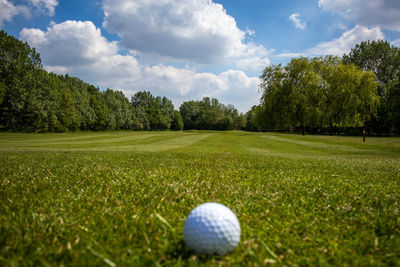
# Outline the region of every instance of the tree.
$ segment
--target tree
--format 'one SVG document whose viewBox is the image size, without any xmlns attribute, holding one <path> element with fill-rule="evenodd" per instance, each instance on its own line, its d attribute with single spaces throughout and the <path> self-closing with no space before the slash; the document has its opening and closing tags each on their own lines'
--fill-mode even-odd
<svg viewBox="0 0 400 267">
<path fill-rule="evenodd" d="M 241 114 L 239 115 L 235 118 L 233 120 L 233 129 L 238 130 L 245 130 L 246 126 L 246 119 L 245 115 Z"/>
<path fill-rule="evenodd" d="M 264 112 L 258 112 L 258 108 L 259 110 L 261 107 L 261 105 L 259 106 L 254 105 L 244 116 L 246 121 L 245 128 L 245 130 L 250 131 L 259 131 L 260 129 L 259 125 L 260 125 L 257 120 L 257 114 L 264 114 Z"/>
<path fill-rule="evenodd" d="M 2 82 L 0 82 L 0 106 L 3 102 L 6 91 L 6 85 Z"/>
<path fill-rule="evenodd" d="M 184 125 L 183 122 L 181 114 L 177 110 L 173 110 L 173 118 L 171 123 L 171 127 L 169 127 L 173 130 L 182 130 Z"/>
<path fill-rule="evenodd" d="M 195 101 L 185 101 L 187 102 L 183 102 L 179 108 L 179 111 L 182 117 L 183 122 L 185 131 L 186 130 L 195 129 L 196 127 L 196 122 L 197 120 L 200 115 L 200 109 L 199 102 Z"/>
<path fill-rule="evenodd" d="M 33 72 L 42 68 L 40 57 L 38 53 L 36 53 L 35 48 L 31 49 L 27 43 L 24 43 L 13 37 L 2 30 L 0 32 L 0 88 L 0 92 L 3 97 L 0 103 L 0 128 L 3 128 L 13 130 L 24 130 L 24 121 L 26 118 L 24 110 L 31 86 L 29 82 L 34 75 Z"/>
<path fill-rule="evenodd" d="M 280 65 L 267 67 L 261 76 L 260 87 L 263 91 L 260 108 L 257 109 L 258 127 L 264 129 L 284 131 L 299 127 L 304 135 L 306 129 L 319 128 L 330 128 L 332 134 L 335 127 L 353 127 L 362 126 L 365 120 L 375 111 L 378 100 L 376 96 L 377 87 L 373 73 L 362 70 L 353 65 L 344 65 L 339 58 L 328 56 L 327 57 L 310 59 L 302 58 L 292 59 L 284 68 Z"/>
<path fill-rule="evenodd" d="M 114 129 L 137 129 L 137 119 L 133 111 L 133 108 L 129 101 L 121 91 L 114 91 L 108 88 L 103 94 L 105 102 L 107 106 L 110 111 L 110 124 L 109 128 L 113 130 Z"/>
<path fill-rule="evenodd" d="M 187 101 L 182 104 L 179 109 L 181 115 L 183 120 L 184 125 L 184 129 L 214 130 L 230 130 L 235 128 L 235 120 L 237 124 L 241 125 L 239 121 L 236 120 L 239 116 L 237 109 L 232 105 L 226 105 L 222 104 L 215 98 L 204 97 L 201 101 Z"/>
<path fill-rule="evenodd" d="M 375 113 L 379 102 L 377 95 L 377 83 L 375 80 L 375 75 L 371 72 L 361 70 L 353 64 L 344 65 L 338 58 L 326 57 L 314 59 L 317 70 L 321 78 L 321 82 L 319 82 L 319 88 L 321 92 L 321 109 L 324 115 L 323 119 L 325 124 L 322 126 L 329 127 L 332 134 L 335 127 L 360 127 L 364 126 L 364 122 L 369 119 L 371 115 Z"/>
<path fill-rule="evenodd" d="M 61 90 L 59 108 L 57 114 L 58 119 L 60 123 L 59 129 L 56 130 L 62 131 L 66 131 L 66 129 L 69 129 L 74 130 L 78 128 L 80 124 L 80 118 L 76 109 L 74 105 L 72 97 L 70 93 L 67 89 L 64 88 Z"/>
<path fill-rule="evenodd" d="M 95 130 L 95 131 L 107 129 L 107 125 L 111 125 L 110 124 L 106 119 L 110 119 L 109 114 L 109 110 L 99 90 L 100 89 L 95 87 L 91 85 L 89 87 L 88 85 L 89 99 L 89 104 L 92 109 L 93 109 L 95 116 L 95 120 L 91 126 L 91 130 Z"/>
<path fill-rule="evenodd" d="M 290 116 L 294 127 L 300 127 L 302 134 L 304 135 L 307 128 L 319 127 L 320 123 L 320 108 L 319 103 L 320 97 L 318 86 L 320 83 L 320 78 L 315 71 L 313 63 L 306 58 L 299 58 L 295 59 L 292 59 L 285 69 L 288 76 L 288 82 L 293 94 L 290 100 Z"/>
<path fill-rule="evenodd" d="M 174 117 L 174 107 L 172 103 L 172 101 L 165 97 L 157 97 L 156 100 L 159 107 L 159 112 L 160 116 L 158 125 L 158 129 L 163 130 L 165 130 L 170 129 L 172 121 L 173 121 Z"/>
<path fill-rule="evenodd" d="M 91 95 L 90 91 L 96 89 L 91 85 L 86 83 L 79 79 L 75 77 L 70 77 L 67 73 L 65 76 L 59 75 L 58 77 L 65 85 L 69 90 L 73 99 L 74 105 L 78 113 L 81 118 L 80 122 L 79 129 L 84 130 L 88 130 L 92 129 L 92 125 L 94 125 L 96 120 L 96 116 L 95 112 L 93 108 L 90 104 Z"/>
<path fill-rule="evenodd" d="M 289 82 L 287 71 L 280 65 L 267 66 L 260 77 L 260 82 L 259 86 L 263 92 L 261 99 L 261 108 L 257 109 L 257 117 L 260 118 L 258 125 L 258 128 L 263 128 L 269 130 L 277 130 L 279 131 L 286 130 L 292 126 L 292 118 L 290 117 L 291 111 L 291 106 L 292 88 Z"/>
<path fill-rule="evenodd" d="M 154 97 L 150 92 L 146 91 L 140 91 L 135 94 L 131 99 L 131 103 L 136 113 L 136 117 L 138 118 L 143 130 L 165 130 L 170 128 L 172 123 L 174 114 L 173 113 L 174 107 L 171 100 L 165 97 Z"/>
<path fill-rule="evenodd" d="M 389 119 L 392 124 L 392 130 L 398 132 L 396 133 L 400 135 L 400 73 L 397 73 L 398 77 L 392 80 L 388 85 L 388 98 L 387 105 L 388 117 Z"/>
<path fill-rule="evenodd" d="M 352 49 L 350 53 L 343 56 L 344 63 L 348 64 L 352 63 L 365 70 L 370 71 L 376 74 L 376 78 L 379 83 L 378 90 L 378 95 L 380 98 L 380 104 L 376 115 L 372 117 L 367 123 L 367 125 L 370 129 L 378 134 L 386 133 L 387 135 L 393 128 L 399 130 L 395 119 L 399 116 L 400 111 L 400 107 L 396 106 L 397 100 L 391 97 L 396 95 L 396 92 L 392 92 L 392 90 L 396 91 L 396 86 L 392 86 L 399 81 L 400 63 L 400 49 L 397 47 L 391 46 L 388 41 L 378 40 L 380 41 L 372 41 L 362 42 Z M 396 108 L 397 112 L 392 109 Z"/>
</svg>

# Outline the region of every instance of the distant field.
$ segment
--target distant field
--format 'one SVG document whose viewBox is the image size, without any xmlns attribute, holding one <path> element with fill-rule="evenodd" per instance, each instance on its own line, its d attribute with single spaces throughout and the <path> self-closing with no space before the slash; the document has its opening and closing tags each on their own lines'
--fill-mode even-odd
<svg viewBox="0 0 400 267">
<path fill-rule="evenodd" d="M 196 265 L 238 265 L 249 266 L 275 263 L 281 265 L 400 265 L 400 138 L 368 138 L 364 144 L 361 137 L 304 136 L 266 133 L 196 131 L 166 132 L 115 132 L 44 134 L 0 133 L 0 266 L 27 265 L 71 265 L 76 266 L 99 265 L 119 266 Z M 196 256 L 185 248 L 182 233 L 184 221 L 191 209 L 202 203 L 211 201 L 225 204 L 236 213 L 242 228 L 241 242 L 234 252 L 223 257 Z"/>
</svg>

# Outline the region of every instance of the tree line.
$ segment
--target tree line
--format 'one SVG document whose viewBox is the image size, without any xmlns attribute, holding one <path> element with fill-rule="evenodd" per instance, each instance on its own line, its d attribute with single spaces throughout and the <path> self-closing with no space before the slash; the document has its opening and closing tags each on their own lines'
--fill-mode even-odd
<svg viewBox="0 0 400 267">
<path fill-rule="evenodd" d="M 172 101 L 165 97 L 154 96 L 148 91 L 139 91 L 129 100 L 122 92 L 109 89 L 104 91 L 75 77 L 50 73 L 44 70 L 41 61 L 40 56 L 35 49 L 0 30 L 0 130 L 32 132 L 61 132 L 79 130 L 151 130 L 212 129 L 218 130 L 241 129 L 240 118 L 244 117 L 231 105 L 223 105 L 216 99 L 205 98 L 201 101 L 188 101 L 183 103 L 179 111 L 174 109 Z"/>
<path fill-rule="evenodd" d="M 176 110 L 171 100 L 165 97 L 155 96 L 146 91 L 139 91 L 129 100 L 122 92 L 109 89 L 102 91 L 98 88 L 75 77 L 50 73 L 44 70 L 38 52 L 27 44 L 9 35 L 5 31 L 0 31 L 0 130 L 34 132 L 59 132 L 79 130 L 171 130 L 192 129 L 227 130 L 238 129 L 252 131 L 275 131 L 311 133 L 358 133 L 364 127 L 370 134 L 387 135 L 395 133 L 400 134 L 400 49 L 385 41 L 362 42 L 341 58 L 332 56 L 309 58 L 302 57 L 294 58 L 284 66 L 280 64 L 266 67 L 260 77 L 260 87 L 262 94 L 259 105 L 253 106 L 246 114 L 242 114 L 233 106 L 220 103 L 217 99 L 206 97 L 198 101 L 186 101 Z"/>
<path fill-rule="evenodd" d="M 343 133 L 358 134 L 361 128 L 366 129 L 370 134 L 387 135 L 395 133 L 400 134 L 400 50 L 386 41 L 367 41 L 358 45 L 342 58 L 331 56 L 308 58 L 301 57 L 292 59 L 286 66 L 274 65 L 266 67 L 260 77 L 260 87 L 263 92 L 260 105 L 253 107 L 246 116 L 251 119 L 248 125 L 252 130 L 273 131 L 284 131 L 308 133 Z"/>
</svg>

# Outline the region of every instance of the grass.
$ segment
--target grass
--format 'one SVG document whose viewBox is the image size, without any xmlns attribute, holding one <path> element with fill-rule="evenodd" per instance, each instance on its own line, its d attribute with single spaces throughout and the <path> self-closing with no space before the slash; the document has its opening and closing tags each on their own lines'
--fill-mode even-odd
<svg viewBox="0 0 400 267">
<path fill-rule="evenodd" d="M 366 144 L 358 137 L 303 136 L 265 133 L 191 131 L 187 132 L 125 132 L 44 134 L 0 133 L 0 266 L 65 265 L 82 266 L 93 265 L 126 266 L 238 265 L 247 266 L 270 264 L 287 265 L 400 265 L 400 138 L 367 138 Z M 182 231 L 186 216 L 197 205 L 209 201 L 219 202 L 228 206 L 235 212 L 241 224 L 242 232 L 241 241 L 234 252 L 223 257 L 196 255 L 185 248 Z"/>
</svg>

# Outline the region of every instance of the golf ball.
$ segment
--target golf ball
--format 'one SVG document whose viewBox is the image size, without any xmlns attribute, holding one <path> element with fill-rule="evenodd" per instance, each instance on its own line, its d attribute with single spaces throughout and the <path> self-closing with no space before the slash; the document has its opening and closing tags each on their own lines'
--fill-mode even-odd
<svg viewBox="0 0 400 267">
<path fill-rule="evenodd" d="M 240 239 L 240 225 L 238 220 L 234 213 L 227 207 L 218 203 L 204 203 L 193 209 L 186 219 L 184 226 L 184 239 L 186 244 L 189 249 L 193 250 L 197 253 L 204 253 L 210 255 L 216 253 L 220 255 L 223 255 L 234 250 L 238 244 Z"/>
</svg>

